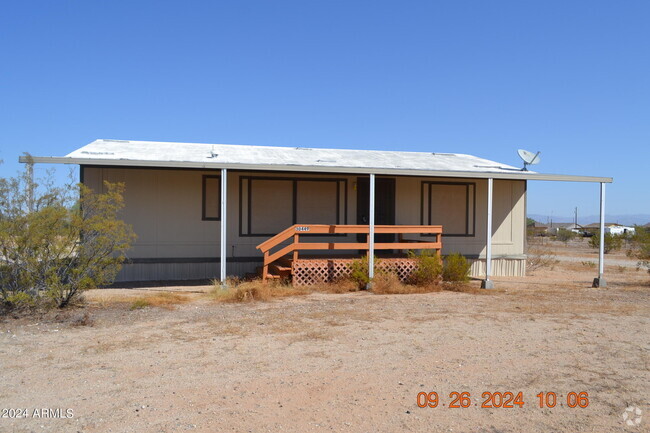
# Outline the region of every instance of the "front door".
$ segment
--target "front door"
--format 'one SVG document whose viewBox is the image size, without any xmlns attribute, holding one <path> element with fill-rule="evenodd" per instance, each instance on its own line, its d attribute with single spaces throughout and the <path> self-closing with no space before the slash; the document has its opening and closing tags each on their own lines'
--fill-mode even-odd
<svg viewBox="0 0 650 433">
<path fill-rule="evenodd" d="M 375 177 L 375 225 L 395 225 L 395 179 L 391 178 Z M 369 177 L 359 177 L 357 180 L 357 224 L 365 225 L 369 224 Z M 394 242 L 394 234 L 375 234 L 375 242 Z M 358 242 L 365 242 L 367 238 L 365 234 L 357 235 Z"/>
</svg>

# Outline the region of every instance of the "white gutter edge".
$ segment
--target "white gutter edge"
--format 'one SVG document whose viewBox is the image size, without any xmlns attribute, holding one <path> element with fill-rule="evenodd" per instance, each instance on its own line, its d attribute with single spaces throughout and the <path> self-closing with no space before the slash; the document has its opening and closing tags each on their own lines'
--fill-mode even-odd
<svg viewBox="0 0 650 433">
<path fill-rule="evenodd" d="M 327 173 L 388 175 L 469 178 L 486 178 L 520 180 L 587 182 L 612 183 L 614 178 L 608 177 L 584 176 L 534 173 L 521 171 L 512 173 L 488 172 L 457 171 L 417 170 L 400 169 L 343 167 L 313 166 L 222 163 L 209 163 L 178 161 L 161 161 L 117 159 L 102 159 L 57 157 L 19 156 L 19 163 L 25 163 L 70 164 L 87 165 L 149 167 L 172 168 L 200 168 L 208 170 L 227 169 L 243 170 L 312 172 Z"/>
</svg>

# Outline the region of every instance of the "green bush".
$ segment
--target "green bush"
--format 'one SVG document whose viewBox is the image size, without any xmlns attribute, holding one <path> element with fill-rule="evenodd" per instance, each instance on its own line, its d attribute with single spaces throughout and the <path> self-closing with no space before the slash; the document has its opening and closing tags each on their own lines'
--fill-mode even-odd
<svg viewBox="0 0 650 433">
<path fill-rule="evenodd" d="M 465 257 L 459 253 L 454 253 L 445 257 L 442 274 L 443 280 L 451 282 L 465 282 L 469 280 L 470 265 Z"/>
<path fill-rule="evenodd" d="M 369 271 L 368 256 L 366 255 L 359 259 L 356 259 L 350 263 L 349 267 L 351 272 L 349 277 L 354 283 L 358 285 L 359 289 L 365 289 L 370 282 Z M 379 270 L 378 266 L 380 262 L 375 256 L 374 261 L 375 272 L 376 274 Z"/>
<path fill-rule="evenodd" d="M 25 292 L 14 292 L 5 297 L 5 302 L 12 306 L 14 308 L 22 308 L 33 307 L 36 302 L 35 297 Z"/>
<path fill-rule="evenodd" d="M 650 229 L 642 227 L 636 227 L 635 233 L 631 238 L 631 248 L 628 252 L 629 256 L 637 258 L 639 261 L 637 266 L 646 268 L 650 274 Z"/>
<path fill-rule="evenodd" d="M 426 286 L 440 283 L 443 269 L 443 266 L 439 256 L 429 250 L 422 250 L 419 255 L 412 251 L 407 252 L 410 259 L 411 258 L 416 259 L 418 265 L 409 278 L 408 283 L 419 286 Z"/>
<path fill-rule="evenodd" d="M 610 252 L 618 250 L 622 248 L 623 244 L 623 238 L 617 235 L 613 235 L 606 232 L 604 240 L 604 253 L 607 254 Z M 600 243 L 600 234 L 598 233 L 591 237 L 589 242 L 591 247 L 594 248 L 599 249 Z"/>
</svg>

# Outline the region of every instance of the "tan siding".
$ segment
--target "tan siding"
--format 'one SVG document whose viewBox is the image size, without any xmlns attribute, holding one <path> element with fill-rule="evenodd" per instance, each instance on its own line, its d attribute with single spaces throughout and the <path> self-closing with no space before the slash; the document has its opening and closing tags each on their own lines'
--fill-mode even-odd
<svg viewBox="0 0 650 433">
<path fill-rule="evenodd" d="M 202 197 L 202 174 L 216 174 L 212 172 L 172 170 L 139 170 L 116 168 L 97 168 L 87 167 L 84 174 L 86 178 L 90 177 L 95 183 L 97 178 L 113 182 L 124 182 L 126 187 L 125 194 L 125 207 L 122 213 L 124 220 L 131 224 L 138 238 L 129 252 L 129 257 L 142 258 L 181 257 L 215 257 L 219 249 L 219 221 L 201 221 Z"/>
<path fill-rule="evenodd" d="M 513 241 L 513 221 L 512 214 L 513 192 L 513 183 L 510 181 L 504 181 L 494 180 L 493 215 L 493 247 L 502 245 L 507 246 L 511 245 Z"/>
</svg>

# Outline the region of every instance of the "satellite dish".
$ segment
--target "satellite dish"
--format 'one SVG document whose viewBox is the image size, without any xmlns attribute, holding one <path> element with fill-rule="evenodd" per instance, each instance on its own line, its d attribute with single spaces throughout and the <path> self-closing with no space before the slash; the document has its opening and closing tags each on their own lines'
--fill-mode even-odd
<svg viewBox="0 0 650 433">
<path fill-rule="evenodd" d="M 539 151 L 536 153 L 521 149 L 519 149 L 518 152 L 519 155 L 524 162 L 524 166 L 521 171 L 527 171 L 527 165 L 534 165 L 539 163 L 541 159 L 540 156 L 541 152 Z"/>
</svg>

